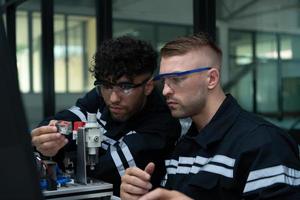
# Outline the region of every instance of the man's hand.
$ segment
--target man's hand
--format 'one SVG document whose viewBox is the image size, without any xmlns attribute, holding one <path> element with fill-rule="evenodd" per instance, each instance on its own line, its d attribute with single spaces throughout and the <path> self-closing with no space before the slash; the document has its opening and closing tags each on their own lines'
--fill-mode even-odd
<svg viewBox="0 0 300 200">
<path fill-rule="evenodd" d="M 158 188 L 154 190 L 141 197 L 140 200 L 192 200 L 191 198 L 185 195 L 184 194 L 174 190 L 168 190 L 160 188 Z"/>
<path fill-rule="evenodd" d="M 31 133 L 32 143 L 40 153 L 41 153 L 45 156 L 51 156 L 49 157 L 56 155 L 59 150 L 66 144 L 68 143 L 68 141 L 64 136 L 57 132 L 57 127 L 56 129 L 55 123 L 58 121 L 54 120 L 51 120 L 48 126 L 44 126 L 34 129 Z"/>
<path fill-rule="evenodd" d="M 155 168 L 155 167 L 154 163 L 149 163 L 145 168 L 145 170 L 142 170 L 136 167 L 128 168 L 127 168 L 124 176 L 122 176 L 122 182 L 120 188 L 120 196 L 122 200 L 134 200 L 138 199 L 145 194 L 152 188 L 152 184 L 150 182 L 151 176 Z"/>
</svg>

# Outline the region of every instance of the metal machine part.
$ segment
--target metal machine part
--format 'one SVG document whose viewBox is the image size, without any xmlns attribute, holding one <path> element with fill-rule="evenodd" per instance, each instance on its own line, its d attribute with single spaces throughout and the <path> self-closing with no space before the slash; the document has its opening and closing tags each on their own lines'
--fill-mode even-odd
<svg viewBox="0 0 300 200">
<path fill-rule="evenodd" d="M 86 163 L 90 166 L 91 170 L 93 170 L 98 158 L 98 148 L 101 147 L 102 137 L 104 136 L 102 136 L 100 127 L 97 121 L 96 114 L 88 113 L 88 120 L 85 126 L 86 138 L 86 145 L 88 153 L 87 162 L 89 163 Z"/>
<path fill-rule="evenodd" d="M 69 200 L 90 199 L 111 199 L 111 197 L 113 193 L 113 188 L 112 184 L 107 183 L 103 182 L 98 182 L 89 184 L 85 185 L 77 184 L 76 183 L 71 186 L 64 188 L 58 188 L 58 190 L 52 191 L 43 191 L 45 199 L 58 200 L 64 200 L 68 199 Z"/>
<path fill-rule="evenodd" d="M 98 162 L 98 157 L 99 147 L 101 147 L 101 143 L 103 139 L 103 134 L 99 125 L 96 118 L 96 114 L 92 113 L 88 113 L 88 118 L 87 122 L 84 127 L 79 127 L 77 130 L 77 153 L 76 176 L 76 181 L 80 183 L 87 184 L 88 184 L 87 172 L 86 168 L 88 165 L 92 171 Z"/>
<path fill-rule="evenodd" d="M 92 113 L 88 113 L 87 122 L 73 122 L 75 123 L 64 121 L 58 121 L 55 125 L 59 133 L 66 135 L 73 133 L 71 138 L 76 141 L 77 146 L 77 150 L 74 155 L 69 155 L 69 161 L 63 163 L 66 167 L 66 163 L 70 163 L 72 158 L 76 157 L 76 172 L 74 175 L 74 170 L 68 170 L 72 173 L 66 173 L 63 175 L 68 176 L 76 178 L 73 182 L 67 182 L 67 187 L 61 186 L 56 184 L 59 177 L 54 173 L 56 168 L 56 163 L 42 161 L 40 158 L 38 161 L 43 173 L 46 179 L 44 180 L 47 182 L 44 193 L 46 197 L 53 198 L 52 195 L 57 196 L 60 194 L 67 196 L 73 196 L 77 191 L 82 190 L 82 192 L 87 193 L 88 195 L 83 198 L 96 197 L 95 194 L 102 196 L 100 197 L 112 196 L 112 185 L 102 182 L 98 184 L 98 180 L 87 178 L 87 167 L 93 170 L 98 162 L 99 150 L 101 143 L 103 139 L 103 133 L 104 129 L 99 125 L 97 121 L 96 114 Z M 89 194 L 88 190 L 91 191 L 92 195 Z M 83 197 L 80 191 L 80 197 Z M 105 186 L 104 190 L 100 189 Z M 57 199 L 63 199 L 62 197 Z M 72 129 L 72 124 L 73 126 L 73 132 Z"/>
<path fill-rule="evenodd" d="M 60 120 L 56 122 L 55 125 L 57 128 L 57 132 L 58 132 L 64 135 L 68 135 L 72 133 L 72 123 L 67 121 Z"/>
</svg>

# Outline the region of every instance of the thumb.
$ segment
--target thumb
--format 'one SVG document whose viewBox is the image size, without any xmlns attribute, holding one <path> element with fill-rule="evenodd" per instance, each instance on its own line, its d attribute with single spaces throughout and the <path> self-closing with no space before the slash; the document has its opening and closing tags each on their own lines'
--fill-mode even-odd
<svg viewBox="0 0 300 200">
<path fill-rule="evenodd" d="M 151 174 L 153 173 L 155 168 L 155 164 L 152 162 L 151 162 L 145 167 L 144 171 L 148 173 L 149 175 L 153 175 Z"/>
<path fill-rule="evenodd" d="M 49 126 L 55 126 L 55 124 L 59 121 L 57 120 L 51 120 L 48 125 Z"/>
</svg>

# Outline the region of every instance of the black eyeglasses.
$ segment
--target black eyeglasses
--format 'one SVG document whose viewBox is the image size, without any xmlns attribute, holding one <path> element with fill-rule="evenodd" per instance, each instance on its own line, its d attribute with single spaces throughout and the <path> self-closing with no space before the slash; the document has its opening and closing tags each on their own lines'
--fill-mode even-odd
<svg viewBox="0 0 300 200">
<path fill-rule="evenodd" d="M 118 93 L 119 94 L 129 95 L 132 91 L 135 87 L 136 88 L 140 87 L 144 85 L 148 82 L 150 78 L 148 78 L 146 79 L 140 83 L 136 84 L 129 82 L 125 82 L 113 83 L 109 81 L 103 80 L 96 80 L 94 84 L 96 88 L 98 91 L 101 90 L 104 92 L 110 92 L 114 91 Z"/>
</svg>

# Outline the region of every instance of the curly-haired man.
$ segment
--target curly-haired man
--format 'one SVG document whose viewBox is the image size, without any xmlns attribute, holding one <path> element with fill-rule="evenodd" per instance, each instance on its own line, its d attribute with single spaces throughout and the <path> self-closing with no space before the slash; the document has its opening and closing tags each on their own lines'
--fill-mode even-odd
<svg viewBox="0 0 300 200">
<path fill-rule="evenodd" d="M 155 89 L 152 76 L 157 66 L 157 54 L 148 43 L 126 36 L 104 42 L 96 53 L 94 59 L 95 63 L 92 69 L 90 70 L 95 78 L 95 87 L 82 98 L 78 99 L 76 106 L 58 113 L 53 117 L 49 118 L 41 123 L 40 127 L 32 130 L 32 142 L 38 151 L 45 156 L 54 156 L 59 157 L 68 146 L 75 145 L 64 136 L 58 133 L 53 120 L 86 121 L 87 112 L 92 113 L 97 113 L 97 117 L 100 123 L 105 130 L 105 141 L 103 141 L 98 163 L 91 174 L 94 177 L 114 184 L 114 195 L 119 195 L 119 187 L 122 175 L 124 175 L 126 168 L 136 166 L 144 169 L 148 162 L 153 161 L 156 165 L 156 169 L 152 177 L 152 185 L 159 185 L 159 181 L 165 173 L 164 166 L 164 160 L 167 154 L 172 150 L 174 145 L 180 134 L 180 123 L 172 117 L 168 108 L 161 97 Z"/>
</svg>

